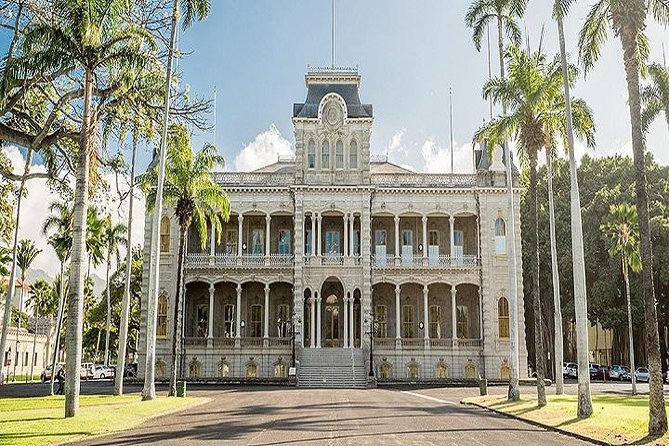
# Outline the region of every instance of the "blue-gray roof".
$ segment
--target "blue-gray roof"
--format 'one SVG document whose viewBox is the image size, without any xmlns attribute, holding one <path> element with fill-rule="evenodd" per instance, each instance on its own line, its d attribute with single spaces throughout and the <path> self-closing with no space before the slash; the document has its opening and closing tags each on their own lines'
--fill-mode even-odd
<svg viewBox="0 0 669 446">
<path fill-rule="evenodd" d="M 294 103 L 293 118 L 317 118 L 319 106 L 323 97 L 330 93 L 337 93 L 343 98 L 346 104 L 348 112 L 348 118 L 369 118 L 373 117 L 373 108 L 371 104 L 362 104 L 360 98 L 357 84 L 313 84 L 309 86 L 306 101 L 303 103 Z"/>
</svg>

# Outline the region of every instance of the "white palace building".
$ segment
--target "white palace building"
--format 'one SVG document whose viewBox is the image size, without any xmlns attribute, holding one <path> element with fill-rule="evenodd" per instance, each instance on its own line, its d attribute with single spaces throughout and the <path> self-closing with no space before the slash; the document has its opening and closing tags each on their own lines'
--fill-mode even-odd
<svg viewBox="0 0 669 446">
<path fill-rule="evenodd" d="M 295 160 L 282 160 L 249 173 L 211 173 L 227 191 L 231 201 L 231 214 L 218 244 L 212 232 L 209 248 L 203 251 L 195 230 L 189 237 L 184 271 L 185 295 L 182 377 L 194 380 L 287 380 L 295 357 L 297 384 L 303 386 L 354 387 L 367 385 L 370 366 L 378 382 L 485 379 L 502 380 L 509 378 L 509 262 L 506 245 L 513 242 L 521 265 L 519 192 L 516 188 L 516 240 L 507 240 L 508 195 L 501 153 L 492 160 L 479 149 L 473 152 L 476 171 L 469 174 L 418 174 L 388 162 L 370 158 L 370 139 L 374 118 L 372 105 L 360 103 L 360 77 L 357 68 L 310 68 L 306 76 L 306 102 L 293 105 Z M 178 226 L 172 210 L 165 211 L 160 230 L 160 287 L 157 321 L 156 379 L 168 377 L 177 271 Z M 523 315 L 522 280 L 518 280 L 519 294 L 520 370 L 527 370 Z M 147 216 L 145 250 L 149 248 L 151 216 Z M 146 331 L 146 299 L 144 295 L 141 333 Z M 145 265 L 143 290 L 148 289 L 148 260 Z"/>
</svg>

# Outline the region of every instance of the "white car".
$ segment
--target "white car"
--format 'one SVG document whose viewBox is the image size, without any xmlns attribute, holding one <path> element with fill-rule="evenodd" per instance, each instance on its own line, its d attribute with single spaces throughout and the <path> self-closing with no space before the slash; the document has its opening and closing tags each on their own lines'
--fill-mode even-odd
<svg viewBox="0 0 669 446">
<path fill-rule="evenodd" d="M 647 368 L 643 367 L 640 367 L 636 369 L 635 373 L 636 381 L 639 382 L 649 382 L 649 372 Z"/>
<path fill-rule="evenodd" d="M 112 378 L 114 375 L 115 370 L 113 368 L 104 366 L 105 365 L 99 365 L 97 366 L 96 366 L 93 372 L 93 379 L 101 379 Z"/>
</svg>

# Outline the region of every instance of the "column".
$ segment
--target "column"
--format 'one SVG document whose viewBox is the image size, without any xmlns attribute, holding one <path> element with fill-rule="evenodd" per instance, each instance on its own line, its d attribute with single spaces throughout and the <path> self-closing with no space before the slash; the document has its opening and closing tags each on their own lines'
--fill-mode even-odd
<svg viewBox="0 0 669 446">
<path fill-rule="evenodd" d="M 216 236 L 215 225 L 211 223 L 210 238 L 210 255 L 212 258 L 215 254 L 216 240 Z"/>
<path fill-rule="evenodd" d="M 344 348 L 348 348 L 349 346 L 349 335 L 348 310 L 350 297 L 344 297 L 343 301 L 344 305 L 343 309 L 344 329 Z"/>
<path fill-rule="evenodd" d="M 395 263 L 399 265 L 400 251 L 400 240 L 399 227 L 400 219 L 399 215 L 394 217 L 395 229 Z"/>
<path fill-rule="evenodd" d="M 451 295 L 452 317 L 452 327 L 453 339 L 457 339 L 457 315 L 456 292 L 456 287 L 452 285 L 451 291 Z"/>
<path fill-rule="evenodd" d="M 315 299 L 313 296 L 309 298 L 310 308 L 310 348 L 315 348 L 315 339 L 316 335 L 315 324 L 316 326 L 315 319 Z"/>
<path fill-rule="evenodd" d="M 322 217 L 319 212 L 317 215 L 317 234 L 318 232 L 317 239 L 317 256 L 321 256 L 322 254 L 321 238 L 322 232 Z"/>
<path fill-rule="evenodd" d="M 209 288 L 209 300 L 208 323 L 208 338 L 211 339 L 213 338 L 213 332 L 214 310 L 214 305 L 215 285 L 211 284 Z"/>
<path fill-rule="evenodd" d="M 316 255 L 316 217 L 314 213 L 312 211 L 311 216 L 311 255 L 314 256 Z"/>
<path fill-rule="evenodd" d="M 351 256 L 355 256 L 356 255 L 355 251 L 354 240 L 354 227 L 355 215 L 351 213 L 349 221 L 350 228 L 349 231 L 349 251 Z M 351 345 L 353 344 L 351 341 Z"/>
<path fill-rule="evenodd" d="M 396 285 L 395 290 L 395 295 L 396 317 L 396 339 L 401 339 L 401 318 L 400 295 L 401 290 L 400 285 Z"/>
<path fill-rule="evenodd" d="M 354 299 L 352 296 L 349 301 L 349 317 L 350 321 L 349 330 L 349 335 L 350 345 L 352 349 L 354 347 L 355 333 L 354 309 Z"/>
<path fill-rule="evenodd" d="M 427 227 L 428 217 L 423 215 L 422 220 L 422 232 L 423 230 L 422 241 L 423 248 L 422 255 L 423 259 L 427 259 L 428 255 L 428 238 Z"/>
<path fill-rule="evenodd" d="M 322 300 L 320 294 L 318 294 L 316 300 L 316 348 L 321 348 L 321 302 Z"/>
<path fill-rule="evenodd" d="M 270 301 L 269 303 L 270 291 L 270 287 L 267 283 L 264 288 L 264 320 L 263 324 L 264 328 L 263 333 L 264 338 L 269 338 L 269 316 L 270 312 L 269 309 Z"/>
<path fill-rule="evenodd" d="M 241 284 L 238 284 L 236 290 L 237 294 L 236 307 L 236 318 L 235 337 L 240 339 L 241 335 L 241 304 L 242 288 Z"/>
<path fill-rule="evenodd" d="M 454 235 L 454 229 L 455 217 L 451 215 L 449 219 L 450 225 L 450 261 L 451 265 L 455 265 L 455 256 Z"/>
<path fill-rule="evenodd" d="M 265 251 L 265 255 L 268 259 L 270 255 L 270 233 L 271 219 L 271 215 L 266 215 L 266 236 Z"/>
<path fill-rule="evenodd" d="M 345 214 L 343 218 L 343 249 L 344 247 L 343 252 L 344 257 L 348 257 L 349 253 L 349 215 Z"/>
<path fill-rule="evenodd" d="M 243 225 L 243 216 L 241 213 L 238 217 L 238 257 L 241 257 L 243 254 L 243 229 L 242 231 Z"/>
<path fill-rule="evenodd" d="M 428 302 L 428 298 L 429 290 L 428 285 L 424 285 L 423 290 L 423 308 L 424 318 L 423 316 L 424 324 L 424 339 L 429 340 L 429 325 Z"/>
</svg>

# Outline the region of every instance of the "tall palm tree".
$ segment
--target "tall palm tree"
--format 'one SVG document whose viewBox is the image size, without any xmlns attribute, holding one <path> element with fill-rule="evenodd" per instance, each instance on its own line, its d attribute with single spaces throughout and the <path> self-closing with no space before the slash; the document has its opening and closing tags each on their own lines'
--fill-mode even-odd
<svg viewBox="0 0 669 446">
<path fill-rule="evenodd" d="M 49 210 L 50 214 L 43 223 L 42 232 L 46 236 L 50 231 L 55 230 L 55 233 L 48 238 L 48 243 L 54 250 L 60 262 L 60 273 L 54 282 L 54 290 L 57 294 L 58 302 L 58 307 L 56 323 L 56 334 L 51 362 L 51 370 L 55 370 L 56 363 L 59 356 L 60 342 L 60 335 L 64 312 L 66 296 L 65 290 L 69 288 L 69 284 L 63 287 L 65 280 L 65 265 L 69 258 L 71 253 L 72 239 L 72 225 L 73 217 L 71 208 L 65 201 L 54 201 L 49 206 Z M 50 395 L 54 394 L 55 373 L 52 373 L 50 383 Z"/>
<path fill-rule="evenodd" d="M 177 356 L 181 349 L 181 323 L 183 312 L 184 291 L 183 286 L 183 268 L 187 235 L 191 225 L 198 231 L 203 248 L 207 246 L 207 222 L 213 226 L 220 238 L 222 222 L 228 220 L 230 204 L 226 192 L 212 180 L 210 174 L 216 166 L 223 165 L 224 161 L 213 145 L 207 145 L 198 153 L 194 155 L 187 129 L 182 126 L 172 126 L 168 144 L 168 153 L 164 191 L 164 206 L 173 207 L 179 224 L 179 249 L 178 253 L 175 304 L 172 337 L 172 364 L 169 395 L 176 395 L 177 363 Z M 147 202 L 150 206 L 154 201 L 156 194 L 155 184 L 156 171 L 150 171 L 143 179 L 147 193 Z"/>
<path fill-rule="evenodd" d="M 661 359 L 655 293 L 653 281 L 653 264 L 645 158 L 645 147 L 641 107 L 640 80 L 641 68 L 648 53 L 648 40 L 643 32 L 649 15 L 662 24 L 669 25 L 669 4 L 664 0 L 598 0 L 593 6 L 579 35 L 579 57 L 587 71 L 592 68 L 599 58 L 602 47 L 608 36 L 608 32 L 611 28 L 622 44 L 624 68 L 625 68 L 631 125 L 632 146 L 635 170 L 636 208 L 638 213 L 639 225 L 645 324 L 646 328 L 646 345 L 649 373 L 649 425 L 648 430 L 650 435 L 662 435 L 667 432 L 667 417 L 663 389 Z"/>
<path fill-rule="evenodd" d="M 55 313 L 57 305 L 57 301 L 54 297 L 51 286 L 47 281 L 40 279 L 30 286 L 30 296 L 28 302 L 28 304 L 32 307 L 35 326 L 33 341 L 32 355 L 30 373 L 31 379 L 34 375 L 34 361 L 36 346 L 38 320 L 45 317 L 50 317 Z"/>
<path fill-rule="evenodd" d="M 91 266 L 96 267 L 102 264 L 105 260 L 106 243 L 105 242 L 106 219 L 101 216 L 98 209 L 94 206 L 88 207 L 87 216 L 87 223 L 86 240 L 85 242 L 88 255 L 87 270 L 87 277 L 90 277 L 90 272 Z"/>
<path fill-rule="evenodd" d="M 641 100 L 644 107 L 642 114 L 642 127 L 646 133 L 651 123 L 662 113 L 664 113 L 667 125 L 669 128 L 669 69 L 665 66 L 658 64 L 651 64 L 648 68 L 648 76 L 651 82 L 643 88 L 641 92 Z"/>
<path fill-rule="evenodd" d="M 638 220 L 636 208 L 627 203 L 610 206 L 608 222 L 599 227 L 610 243 L 609 253 L 611 257 L 621 256 L 622 272 L 625 284 L 628 325 L 628 330 L 632 387 L 632 394 L 637 395 L 636 384 L 633 333 L 629 276 L 629 268 L 636 273 L 640 272 L 642 267 L 639 249 Z"/>
<path fill-rule="evenodd" d="M 532 285 L 536 358 L 535 363 L 537 375 L 538 405 L 542 406 L 546 404 L 544 380 L 544 358 L 541 304 L 539 288 L 539 257 L 538 234 L 537 168 L 538 154 L 547 141 L 553 141 L 555 129 L 564 129 L 558 123 L 564 120 L 564 106 L 562 88 L 562 73 L 558 57 L 549 62 L 541 52 L 529 54 L 516 47 L 510 47 L 506 53 L 511 73 L 507 79 L 495 78 L 485 84 L 483 94 L 486 99 L 491 98 L 497 103 L 503 102 L 507 107 L 508 113 L 482 126 L 474 136 L 475 142 L 486 140 L 495 143 L 513 138 L 518 144 L 521 161 L 528 166 L 530 181 L 527 198 L 529 210 L 529 234 L 531 258 L 530 272 L 532 280 Z M 572 108 L 579 110 L 579 115 L 590 116 L 590 111 L 582 101 L 572 100 Z M 576 74 L 573 66 L 569 77 L 573 80 Z"/>
<path fill-rule="evenodd" d="M 80 77 L 77 81 L 82 85 L 81 101 L 83 112 L 76 158 L 76 176 L 73 221 L 71 275 L 68 314 L 65 404 L 65 417 L 72 417 L 78 415 L 80 386 L 79 373 L 82 353 L 83 307 L 87 253 L 86 249 L 87 215 L 89 203 L 89 181 L 97 160 L 97 141 L 98 111 L 93 101 L 96 80 L 107 75 L 113 76 L 118 67 L 141 67 L 147 58 L 145 47 L 153 41 L 148 32 L 132 25 L 122 23 L 123 12 L 127 10 L 128 2 L 121 0 L 53 0 L 53 7 L 59 14 L 51 21 L 35 22 L 25 30 L 23 45 L 23 57 L 19 64 L 28 73 L 52 72 L 72 66 Z"/>
<path fill-rule="evenodd" d="M 172 0 L 171 32 L 168 53 L 163 116 L 160 147 L 152 164 L 157 163 L 158 168 L 157 189 L 155 200 L 151 205 L 155 211 L 152 222 L 149 267 L 149 280 L 147 308 L 146 349 L 144 387 L 142 393 L 142 400 L 155 400 L 155 352 L 156 338 L 157 306 L 159 287 L 159 245 L 158 240 L 163 204 L 163 190 L 165 179 L 165 171 L 167 152 L 168 127 L 170 122 L 169 113 L 173 72 L 173 61 L 176 50 L 177 26 L 180 16 L 180 6 L 185 12 L 183 19 L 183 28 L 187 29 L 195 20 L 202 20 L 210 13 L 210 0 Z"/>
<path fill-rule="evenodd" d="M 587 296 L 585 269 L 585 261 L 582 222 L 580 194 L 577 171 L 574 139 L 573 116 L 571 106 L 571 86 L 569 81 L 565 34 L 563 22 L 574 0 L 554 0 L 553 17 L 557 22 L 561 64 L 563 76 L 563 84 L 565 107 L 566 140 L 569 159 L 570 181 L 570 213 L 571 225 L 573 282 L 577 347 L 578 379 L 578 393 L 577 414 L 578 418 L 588 418 L 593 412 L 590 389 L 588 335 Z"/>
<path fill-rule="evenodd" d="M 42 250 L 36 248 L 34 241 L 26 239 L 19 240 L 19 246 L 17 252 L 17 264 L 21 271 L 21 293 L 20 300 L 21 304 L 20 307 L 23 307 L 23 302 L 27 301 L 25 295 L 26 287 L 26 273 L 37 256 Z M 30 378 L 32 380 L 34 363 L 34 354 L 36 346 L 37 320 L 37 315 L 34 314 L 34 322 L 35 326 L 31 362 L 31 367 Z"/>
<path fill-rule="evenodd" d="M 127 231 L 127 227 L 122 223 L 113 223 L 109 215 L 104 221 L 103 242 L 105 246 L 105 250 L 107 255 L 106 264 L 106 297 L 107 305 L 106 326 L 105 349 L 104 365 L 108 367 L 109 361 L 110 331 L 111 327 L 111 302 L 110 279 L 110 273 L 112 265 L 112 260 L 115 258 L 118 264 L 120 253 L 120 248 L 125 242 L 125 235 Z"/>
<path fill-rule="evenodd" d="M 497 39 L 501 80 L 505 78 L 504 50 L 505 46 L 505 37 L 516 45 L 520 43 L 521 33 L 517 21 L 524 13 L 528 0 L 476 0 L 471 5 L 465 17 L 466 25 L 473 30 L 473 42 L 480 52 L 484 34 L 492 23 L 497 23 L 498 39 Z M 510 332 L 511 330 L 509 361 L 511 371 L 508 392 L 508 398 L 511 402 L 520 400 L 520 387 L 518 317 L 518 271 L 516 251 L 516 219 L 514 211 L 516 198 L 513 191 L 512 169 L 510 152 L 506 140 L 503 144 L 507 181 L 507 190 L 509 201 L 508 231 L 512 242 L 507 244 L 509 262 L 510 318 Z M 503 103 L 503 114 L 506 114 L 506 107 Z"/>
</svg>

